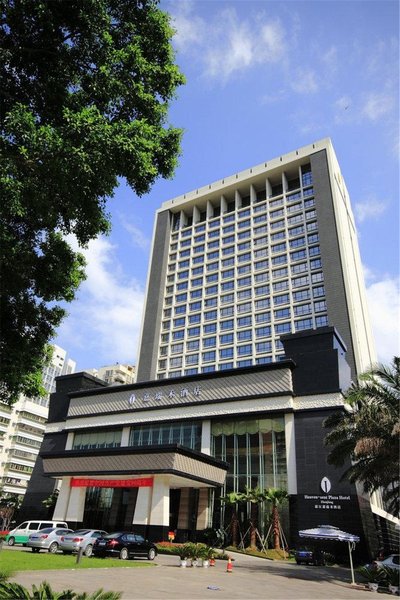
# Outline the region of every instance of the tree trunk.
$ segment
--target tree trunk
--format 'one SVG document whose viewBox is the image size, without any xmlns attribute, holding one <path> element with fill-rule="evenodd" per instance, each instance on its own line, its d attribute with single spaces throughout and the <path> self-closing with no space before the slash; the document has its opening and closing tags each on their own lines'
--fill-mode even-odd
<svg viewBox="0 0 400 600">
<path fill-rule="evenodd" d="M 278 510 L 276 506 L 273 506 L 272 511 L 272 525 L 273 541 L 273 545 L 275 550 L 280 550 L 280 538 L 279 533 L 280 529 L 279 524 L 279 515 Z"/>
<path fill-rule="evenodd" d="M 238 519 L 237 512 L 235 509 L 232 514 L 231 526 L 232 532 L 232 545 L 237 548 L 238 542 Z"/>
<path fill-rule="evenodd" d="M 255 549 L 256 547 L 256 534 L 257 512 L 257 506 L 255 503 L 251 503 L 251 508 L 250 529 L 250 548 Z"/>
</svg>

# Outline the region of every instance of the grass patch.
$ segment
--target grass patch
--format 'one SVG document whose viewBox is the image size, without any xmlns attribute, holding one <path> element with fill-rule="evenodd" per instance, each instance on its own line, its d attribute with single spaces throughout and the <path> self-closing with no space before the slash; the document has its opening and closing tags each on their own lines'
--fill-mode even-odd
<svg viewBox="0 0 400 600">
<path fill-rule="evenodd" d="M 140 560 L 131 560 L 123 561 L 118 559 L 108 558 L 103 559 L 83 556 L 78 565 L 76 562 L 76 555 L 51 554 L 47 552 L 36 553 L 26 550 L 18 551 L 2 550 L 0 554 L 0 568 L 2 573 L 14 573 L 22 571 L 37 570 L 56 570 L 75 569 L 100 568 L 118 568 L 125 567 L 130 568 L 151 567 L 155 564 L 146 559 Z"/>
</svg>

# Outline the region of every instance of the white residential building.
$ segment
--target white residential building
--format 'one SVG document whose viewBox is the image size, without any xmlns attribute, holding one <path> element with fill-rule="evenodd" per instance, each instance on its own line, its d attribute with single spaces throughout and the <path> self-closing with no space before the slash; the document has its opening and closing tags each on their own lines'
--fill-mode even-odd
<svg viewBox="0 0 400 600">
<path fill-rule="evenodd" d="M 113 365 L 100 367 L 99 369 L 90 369 L 85 371 L 89 373 L 111 385 L 130 384 L 135 382 L 136 378 L 136 367 L 133 365 L 116 363 Z"/>
<path fill-rule="evenodd" d="M 48 393 L 42 398 L 29 398 L 22 395 L 16 403 L 11 407 L 6 404 L 0 403 L 0 484 L 4 493 L 15 493 L 21 495 L 25 493 L 42 441 L 48 414 L 49 394 L 55 391 L 55 378 L 60 375 L 68 375 L 75 371 L 75 362 L 67 358 L 66 351 L 55 344 L 53 354 L 50 364 L 43 370 L 43 384 Z"/>
</svg>

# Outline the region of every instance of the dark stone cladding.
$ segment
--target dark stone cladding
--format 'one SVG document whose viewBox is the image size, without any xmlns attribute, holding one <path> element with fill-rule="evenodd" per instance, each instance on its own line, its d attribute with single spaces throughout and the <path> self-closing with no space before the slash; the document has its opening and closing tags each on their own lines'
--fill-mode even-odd
<svg viewBox="0 0 400 600">
<path fill-rule="evenodd" d="M 83 393 L 88 390 L 109 387 L 107 383 L 85 372 L 80 372 L 73 374 L 56 377 L 56 391 L 50 395 L 48 423 L 61 422 L 66 421 L 69 405 L 69 395 L 74 392 Z"/>
<path fill-rule="evenodd" d="M 29 483 L 28 488 L 23 500 L 18 516 L 18 518 L 21 522 L 27 519 L 35 519 L 48 518 L 52 517 L 53 509 L 49 510 L 41 503 L 49 497 L 54 490 L 55 480 L 44 475 L 43 460 L 39 452 Z M 43 439 L 40 450 L 40 452 L 49 453 L 56 453 L 64 451 L 67 439 L 67 432 L 63 431 L 58 433 L 46 434 Z"/>
<path fill-rule="evenodd" d="M 307 529 L 323 524 L 330 524 L 344 530 L 360 536 L 360 544 L 356 545 L 357 557 L 372 555 L 373 549 L 376 544 L 376 536 L 366 524 L 372 519 L 372 513 L 369 502 L 367 504 L 355 485 L 342 476 L 349 464 L 339 468 L 329 464 L 327 458 L 329 449 L 325 446 L 324 440 L 328 430 L 323 425 L 326 418 L 331 414 L 342 409 L 334 409 L 330 408 L 297 412 L 295 418 L 296 473 L 297 477 L 297 495 L 290 498 L 291 528 L 291 540 L 301 543 L 298 533 L 299 529 Z M 321 489 L 321 477 L 327 477 L 331 483 L 329 494 L 336 496 L 341 495 L 350 498 L 342 506 L 341 510 L 332 510 L 326 511 L 326 522 L 321 522 L 321 511 L 315 507 L 313 502 L 305 498 L 305 495 L 327 496 Z M 334 548 L 336 554 L 340 549 L 340 545 Z"/>
<path fill-rule="evenodd" d="M 345 342 L 347 349 L 346 360 L 350 366 L 353 380 L 356 380 L 357 372 L 354 355 L 353 341 L 352 337 L 347 299 L 343 274 L 343 267 L 341 253 L 339 246 L 338 231 L 333 198 L 329 168 L 326 149 L 311 154 L 310 158 L 312 171 L 319 232 L 319 240 L 324 276 L 324 282 L 329 318 L 329 324 L 334 325 L 340 333 Z M 335 175 L 331 174 L 332 180 Z"/>
<path fill-rule="evenodd" d="M 147 294 L 140 346 L 139 359 L 136 372 L 137 381 L 145 381 L 149 379 L 154 375 L 156 371 L 158 347 L 157 341 L 159 337 L 161 325 L 161 315 L 163 299 L 163 294 L 167 263 L 164 257 L 168 256 L 168 251 L 171 226 L 171 214 L 169 210 L 158 212 L 155 229 L 152 254 L 148 282 Z"/>
<path fill-rule="evenodd" d="M 280 338 L 283 344 L 286 356 L 290 357 L 297 365 L 293 372 L 293 386 L 295 395 L 299 396 L 340 391 L 344 392 L 351 386 L 351 375 L 350 368 L 346 361 L 346 346 L 334 327 L 327 326 L 311 331 L 307 330 L 292 334 L 285 335 Z"/>
</svg>

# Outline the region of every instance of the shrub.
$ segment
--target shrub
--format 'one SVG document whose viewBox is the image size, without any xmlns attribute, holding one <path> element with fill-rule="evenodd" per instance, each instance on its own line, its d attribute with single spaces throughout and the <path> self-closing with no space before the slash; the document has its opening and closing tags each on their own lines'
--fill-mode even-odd
<svg viewBox="0 0 400 600">
<path fill-rule="evenodd" d="M 0 600 L 76 600 L 120 600 L 122 593 L 120 592 L 104 591 L 100 589 L 89 595 L 85 593 L 79 594 L 71 590 L 65 590 L 61 592 L 55 592 L 46 581 L 42 582 L 38 588 L 33 584 L 31 592 L 25 587 L 17 583 L 6 581 L 0 582 Z"/>
</svg>

